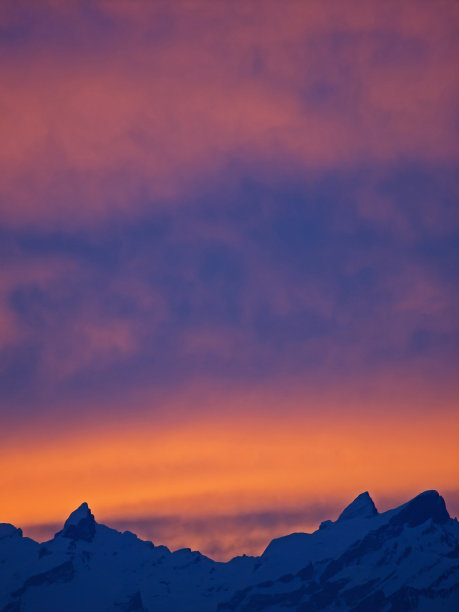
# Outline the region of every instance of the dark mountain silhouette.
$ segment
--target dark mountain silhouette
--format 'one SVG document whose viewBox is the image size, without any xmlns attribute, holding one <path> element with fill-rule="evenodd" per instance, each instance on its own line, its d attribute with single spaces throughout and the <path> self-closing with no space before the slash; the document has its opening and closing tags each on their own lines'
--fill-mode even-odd
<svg viewBox="0 0 459 612">
<path fill-rule="evenodd" d="M 450 518 L 443 499 L 436 491 L 426 491 L 402 506 L 379 514 L 368 492 L 361 494 L 344 510 L 336 521 L 324 521 L 313 534 L 295 533 L 273 540 L 260 557 L 237 557 L 226 563 L 217 562 L 187 548 L 171 553 L 168 548 L 141 540 L 128 531 L 121 533 L 96 522 L 86 502 L 69 516 L 62 529 L 50 541 L 40 544 L 22 535 L 22 531 L 9 524 L 0 524 L 0 612 L 7 612 L 176 612 L 236 611 L 359 612 L 451 612 L 459 610 L 459 526 L 456 519 Z"/>
</svg>

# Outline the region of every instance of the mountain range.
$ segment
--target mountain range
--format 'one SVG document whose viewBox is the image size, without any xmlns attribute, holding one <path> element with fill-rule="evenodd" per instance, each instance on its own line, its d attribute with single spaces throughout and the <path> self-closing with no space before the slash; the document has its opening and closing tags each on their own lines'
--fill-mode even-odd
<svg viewBox="0 0 459 612">
<path fill-rule="evenodd" d="M 86 502 L 70 514 L 63 527 L 50 541 L 39 543 L 22 535 L 22 531 L 10 524 L 0 524 L 0 612 L 243 612 L 260 611 L 273 612 L 289 610 L 299 612 L 457 612 L 459 608 L 459 523 L 449 515 L 442 497 L 435 491 L 427 491 L 398 507 L 380 514 L 367 491 L 361 494 L 344 510 L 336 521 L 325 520 L 314 533 L 295 533 L 272 540 L 259 557 L 242 555 L 225 563 L 212 560 L 199 552 L 183 549 L 172 552 L 165 546 L 157 546 L 127 531 L 122 533 L 96 522 Z"/>
</svg>

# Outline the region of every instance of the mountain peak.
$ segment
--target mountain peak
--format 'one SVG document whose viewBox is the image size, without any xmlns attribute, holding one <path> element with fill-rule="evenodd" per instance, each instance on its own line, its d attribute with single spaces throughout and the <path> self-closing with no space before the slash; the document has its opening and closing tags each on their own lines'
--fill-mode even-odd
<svg viewBox="0 0 459 612">
<path fill-rule="evenodd" d="M 446 508 L 445 502 L 442 496 L 436 490 L 429 490 L 420 494 L 401 507 L 399 512 L 390 520 L 394 524 L 407 524 L 412 527 L 419 525 L 431 518 L 435 523 L 442 524 L 449 520 L 450 516 Z"/>
<path fill-rule="evenodd" d="M 87 503 L 88 502 L 83 502 L 79 507 L 70 514 L 65 524 L 74 525 L 78 524 L 81 520 L 86 518 L 91 515 L 91 511 Z"/>
<path fill-rule="evenodd" d="M 75 540 L 83 540 L 90 541 L 94 538 L 96 522 L 87 503 L 85 502 L 70 514 L 64 525 L 64 527 L 57 535 Z"/>
<path fill-rule="evenodd" d="M 360 518 L 369 518 L 378 514 L 376 507 L 368 492 L 364 492 L 357 496 L 352 503 L 347 506 L 339 516 L 338 521 Z"/>
</svg>

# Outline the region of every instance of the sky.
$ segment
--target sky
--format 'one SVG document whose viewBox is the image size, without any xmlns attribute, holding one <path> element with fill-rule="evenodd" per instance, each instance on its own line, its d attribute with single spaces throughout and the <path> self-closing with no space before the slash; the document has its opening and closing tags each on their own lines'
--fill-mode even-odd
<svg viewBox="0 0 459 612">
<path fill-rule="evenodd" d="M 98 520 L 176 549 L 185 545 L 222 560 L 241 553 L 260 554 L 273 537 L 316 528 L 323 519 L 334 519 L 357 494 L 368 490 L 382 511 L 427 489 L 439 489 L 452 516 L 459 514 L 458 389 L 459 350 L 458 55 L 459 5 L 453 0 L 275 1 L 3 0 L 0 6 L 0 134 L 0 463 L 0 520 L 22 527 L 27 535 L 47 540 L 79 504 L 86 500 Z"/>
</svg>

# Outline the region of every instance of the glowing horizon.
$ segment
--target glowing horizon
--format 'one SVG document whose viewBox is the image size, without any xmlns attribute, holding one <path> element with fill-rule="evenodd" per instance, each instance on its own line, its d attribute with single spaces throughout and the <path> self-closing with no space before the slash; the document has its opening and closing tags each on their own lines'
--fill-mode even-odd
<svg viewBox="0 0 459 612">
<path fill-rule="evenodd" d="M 254 409 L 252 396 L 250 412 L 242 407 L 230 417 L 205 414 L 176 423 L 159 423 L 151 417 L 108 425 L 99 423 L 36 441 L 32 437 L 19 450 L 15 444 L 3 448 L 2 457 L 11 470 L 2 477 L 1 488 L 10 492 L 9 499 L 3 501 L 3 516 L 34 534 L 42 523 L 60 524 L 83 501 L 88 501 L 98 521 L 139 531 L 159 544 L 204 547 L 220 556 L 261 552 L 260 547 L 273 533 L 273 525 L 244 528 L 244 516 L 268 512 L 278 517 L 277 535 L 281 535 L 280 526 L 310 531 L 321 519 L 326 508 L 336 514 L 345 501 L 368 489 L 376 500 L 402 502 L 434 485 L 445 496 L 451 513 L 457 512 L 457 499 L 447 494 L 454 491 L 458 457 L 457 443 L 458 423 L 439 420 L 437 414 L 428 414 L 418 422 L 409 414 L 403 419 L 392 412 L 378 418 L 360 411 L 335 415 L 329 409 L 314 417 L 282 406 L 288 421 L 283 423 L 268 411 Z M 211 542 L 192 528 L 193 523 L 207 522 L 211 524 L 232 516 L 232 533 L 224 533 Z M 167 517 L 189 523 L 179 534 L 172 534 L 163 523 Z M 249 539 L 245 549 L 240 542 L 244 535 Z M 296 513 L 288 520 L 283 518 L 295 509 Z M 151 525 L 144 526 L 148 516 Z"/>
</svg>

